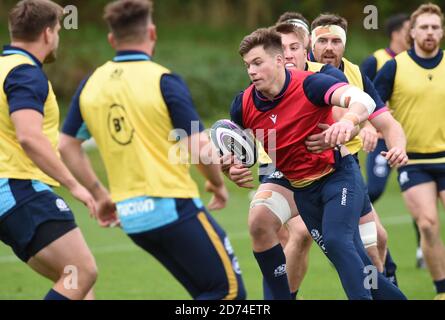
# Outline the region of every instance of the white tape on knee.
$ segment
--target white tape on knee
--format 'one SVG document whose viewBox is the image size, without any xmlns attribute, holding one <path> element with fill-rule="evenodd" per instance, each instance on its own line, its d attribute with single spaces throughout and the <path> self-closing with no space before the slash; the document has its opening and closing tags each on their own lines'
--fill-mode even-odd
<svg viewBox="0 0 445 320">
<path fill-rule="evenodd" d="M 365 248 L 368 248 L 372 246 L 376 246 L 377 244 L 377 230 L 376 223 L 373 221 L 359 225 L 359 230 L 361 238 Z"/>
<path fill-rule="evenodd" d="M 269 190 L 264 190 L 256 193 L 254 198 L 250 205 L 251 209 L 257 206 L 263 205 L 272 211 L 280 220 L 283 224 L 287 222 L 291 217 L 291 210 L 287 200 L 283 195 L 278 192 Z"/>
</svg>

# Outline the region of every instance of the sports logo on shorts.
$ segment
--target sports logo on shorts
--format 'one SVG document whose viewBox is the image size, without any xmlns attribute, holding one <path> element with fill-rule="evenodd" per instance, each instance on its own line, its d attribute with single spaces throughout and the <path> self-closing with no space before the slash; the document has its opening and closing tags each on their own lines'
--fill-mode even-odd
<svg viewBox="0 0 445 320">
<path fill-rule="evenodd" d="M 286 264 L 283 264 L 279 266 L 274 270 L 274 275 L 275 277 L 279 277 L 285 275 L 286 275 Z"/>
<path fill-rule="evenodd" d="M 280 171 L 276 170 L 276 171 L 269 175 L 268 178 L 273 179 L 280 179 L 284 177 L 284 174 Z"/>
<path fill-rule="evenodd" d="M 406 171 L 404 171 L 400 173 L 399 180 L 400 185 L 403 185 L 409 181 L 408 172 Z"/>
<path fill-rule="evenodd" d="M 232 255 L 234 252 L 233 248 L 228 237 L 225 237 L 224 240 L 224 245 L 226 250 L 229 255 Z"/>
<path fill-rule="evenodd" d="M 65 202 L 65 201 L 59 198 L 56 201 L 56 205 L 59 210 L 59 211 L 64 212 L 70 211 L 70 209 L 66 203 Z"/>
<path fill-rule="evenodd" d="M 310 232 L 313 239 L 320 247 L 325 253 L 327 252 L 325 246 L 324 247 L 323 237 L 317 229 L 312 229 L 311 232 Z"/>
<path fill-rule="evenodd" d="M 387 176 L 388 174 L 387 162 L 386 158 L 381 155 L 378 155 L 375 159 L 375 165 L 373 169 L 375 176 L 380 177 L 382 178 Z"/>
<path fill-rule="evenodd" d="M 237 257 L 233 257 L 232 260 L 232 266 L 234 270 L 235 273 L 239 275 L 241 275 L 242 274 L 239 264 Z"/>
</svg>

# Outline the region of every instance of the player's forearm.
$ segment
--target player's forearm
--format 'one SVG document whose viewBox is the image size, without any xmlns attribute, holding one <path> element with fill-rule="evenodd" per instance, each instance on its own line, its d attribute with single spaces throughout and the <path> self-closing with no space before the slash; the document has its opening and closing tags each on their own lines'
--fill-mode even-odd
<svg viewBox="0 0 445 320">
<path fill-rule="evenodd" d="M 344 118 L 348 118 L 349 120 L 349 116 L 352 115 L 351 120 L 354 119 L 354 115 L 357 119 L 358 123 L 354 122 L 355 125 L 362 125 L 366 122 L 369 117 L 368 109 L 367 108 L 364 104 L 357 102 L 355 102 L 349 106 L 348 111 L 344 116 L 342 119 Z"/>
<path fill-rule="evenodd" d="M 379 115 L 371 120 L 372 125 L 380 132 L 385 140 L 386 144 L 389 149 L 396 147 L 404 149 L 406 148 L 406 137 L 402 127 L 399 122 L 394 119 L 390 112 L 384 112 Z"/>
<path fill-rule="evenodd" d="M 388 150 L 395 147 L 402 149 L 406 149 L 406 144 L 407 142 L 405 134 L 402 127 L 399 122 L 398 123 L 394 118 L 393 121 L 388 122 L 388 124 L 376 129 L 378 129 L 380 133 L 381 132 L 387 146 Z"/>
<path fill-rule="evenodd" d="M 224 181 L 222 177 L 221 170 L 221 168 L 219 164 L 198 164 L 197 166 L 202 175 L 213 185 L 217 187 L 223 185 Z"/>
<path fill-rule="evenodd" d="M 215 186 L 221 186 L 223 183 L 223 179 L 221 173 L 221 166 L 219 163 L 220 160 L 215 150 L 209 140 L 207 134 L 201 132 L 187 138 L 188 140 L 188 147 L 190 154 L 191 152 L 192 159 L 199 159 L 197 164 L 197 168 L 206 179 Z"/>
<path fill-rule="evenodd" d="M 96 175 L 93 169 L 88 157 L 83 150 L 80 144 L 70 144 L 65 141 L 64 137 L 62 137 L 61 142 L 59 149 L 63 160 L 65 164 L 74 176 L 93 196 L 96 201 L 106 196 L 108 196 L 108 192 L 102 184 Z"/>
<path fill-rule="evenodd" d="M 37 166 L 40 169 L 46 174 L 57 181 L 68 189 L 71 189 L 79 183 L 77 181 L 57 155 L 47 137 L 41 133 L 39 134 L 34 134 L 31 136 L 19 137 L 19 142 L 25 152 L 29 157 Z"/>
</svg>

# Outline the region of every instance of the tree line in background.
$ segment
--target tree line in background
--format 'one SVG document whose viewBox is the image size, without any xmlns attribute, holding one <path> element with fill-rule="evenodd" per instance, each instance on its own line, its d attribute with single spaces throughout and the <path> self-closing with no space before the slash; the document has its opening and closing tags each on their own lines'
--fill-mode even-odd
<svg viewBox="0 0 445 320">
<path fill-rule="evenodd" d="M 161 63 L 184 77 L 190 88 L 200 114 L 207 119 L 226 116 L 232 97 L 248 84 L 248 79 L 242 63 L 237 53 L 239 43 L 243 36 L 258 27 L 272 25 L 284 11 L 301 11 L 310 21 L 323 11 L 337 13 L 348 19 L 350 26 L 348 32 L 348 42 L 346 55 L 349 59 L 358 64 L 368 55 L 378 48 L 386 45 L 387 40 L 383 32 L 384 19 L 391 14 L 402 12 L 409 13 L 425 1 L 411 0 L 398 1 L 376 0 L 333 1 L 319 0 L 155 0 L 155 21 L 158 27 L 159 38 L 154 61 Z M 79 15 L 78 30 L 66 30 L 62 31 L 58 62 L 45 67 L 64 110 L 79 82 L 97 67 L 113 57 L 113 51 L 108 44 L 106 38 L 107 29 L 102 19 L 103 7 L 111 1 L 103 0 L 56 0 L 61 6 L 76 5 Z M 8 0 L 0 0 L 0 42 L 8 44 L 7 23 L 7 11 L 18 1 Z M 365 30 L 362 23 L 366 15 L 363 11 L 366 5 L 375 5 L 378 10 L 378 30 Z M 444 0 L 438 4 L 443 8 Z"/>
<path fill-rule="evenodd" d="M 393 13 L 400 12 L 410 12 L 426 1 L 414 0 L 395 1 L 381 0 L 339 0 L 335 1 L 319 0 L 161 0 L 154 0 L 155 6 L 155 17 L 162 23 L 171 23 L 175 24 L 192 23 L 216 26 L 223 26 L 235 24 L 248 28 L 253 28 L 259 25 L 267 25 L 273 23 L 283 11 L 299 11 L 310 19 L 312 19 L 322 12 L 330 12 L 339 13 L 349 20 L 354 25 L 361 24 L 364 16 L 363 10 L 366 5 L 375 5 L 382 19 Z M 79 13 L 82 20 L 93 22 L 101 21 L 101 16 L 97 13 L 102 12 L 102 8 L 111 1 L 107 0 L 96 0 L 92 1 L 80 0 L 54 0 L 61 5 L 74 5 L 81 9 Z M 18 1 L 12 0 L 0 0 L 0 16 L 4 17 L 6 10 Z M 433 1 L 432 2 L 444 6 L 443 1 Z"/>
</svg>

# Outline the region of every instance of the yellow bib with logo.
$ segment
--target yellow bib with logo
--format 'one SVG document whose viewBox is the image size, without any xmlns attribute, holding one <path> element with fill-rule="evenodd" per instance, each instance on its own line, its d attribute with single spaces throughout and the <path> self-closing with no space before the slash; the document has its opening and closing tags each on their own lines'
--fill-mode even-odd
<svg viewBox="0 0 445 320">
<path fill-rule="evenodd" d="M 445 58 L 443 58 L 439 65 L 432 69 L 426 69 L 420 66 L 409 56 L 408 52 L 403 52 L 395 57 L 397 65 L 392 95 L 389 104 L 395 119 L 400 122 L 405 132 L 407 139 L 407 152 L 414 153 L 433 153 L 445 151 Z M 445 158 L 440 160 L 444 162 Z"/>
<path fill-rule="evenodd" d="M 80 108 L 82 116 L 90 133 L 95 139 L 104 162 L 106 169 L 113 200 L 118 201 L 140 196 L 188 198 L 200 197 L 197 186 L 189 174 L 189 164 L 180 161 L 179 153 L 179 142 L 175 141 L 176 136 L 167 106 L 162 96 L 160 84 L 161 76 L 171 71 L 151 61 L 111 62 L 111 60 L 96 70 L 88 80 L 80 96 Z"/>
<path fill-rule="evenodd" d="M 6 56 L 0 56 L 0 82 L 1 86 L 0 95 L 0 178 L 6 178 L 26 180 L 38 180 L 52 186 L 59 186 L 58 182 L 42 172 L 26 154 L 18 141 L 16 135 L 15 128 L 10 118 L 7 96 L 4 90 L 4 83 L 8 74 L 17 66 L 27 64 L 34 65 L 34 62 L 28 57 L 18 54 L 14 54 Z M 47 98 L 44 105 L 43 128 L 43 133 L 49 140 L 55 152 L 58 154 L 57 148 L 59 136 L 59 110 L 56 97 L 49 81 L 49 90 Z"/>
</svg>

